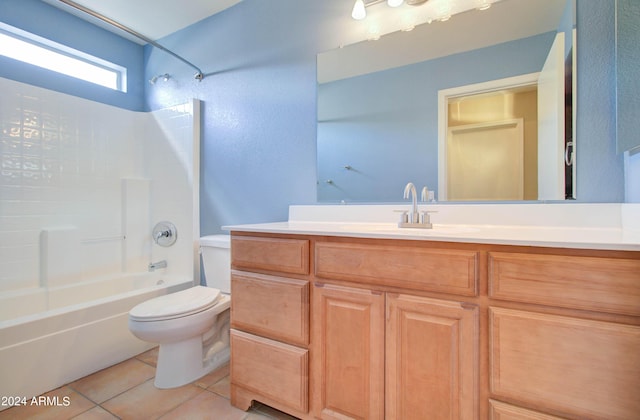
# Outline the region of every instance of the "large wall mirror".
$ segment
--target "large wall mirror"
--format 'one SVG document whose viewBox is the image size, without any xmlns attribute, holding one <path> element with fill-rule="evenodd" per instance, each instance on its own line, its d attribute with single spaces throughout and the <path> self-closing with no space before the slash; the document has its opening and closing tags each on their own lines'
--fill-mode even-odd
<svg viewBox="0 0 640 420">
<path fill-rule="evenodd" d="M 318 54 L 318 109 L 317 140 L 318 202 L 401 202 L 404 185 L 410 180 L 420 188 L 426 185 L 438 201 L 485 201 L 560 200 L 575 198 L 575 147 L 579 147 L 573 134 L 575 125 L 575 0 L 500 0 L 487 10 L 473 10 L 456 15 L 447 21 L 420 25 L 407 32 L 394 32 L 374 41 L 365 41 Z M 495 191 L 505 185 L 511 190 Z"/>
</svg>

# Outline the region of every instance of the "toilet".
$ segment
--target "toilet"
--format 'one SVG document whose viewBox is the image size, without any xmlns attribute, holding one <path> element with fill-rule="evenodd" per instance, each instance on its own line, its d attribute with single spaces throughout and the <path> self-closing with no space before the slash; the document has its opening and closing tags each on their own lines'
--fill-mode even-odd
<svg viewBox="0 0 640 420">
<path fill-rule="evenodd" d="M 200 238 L 200 249 L 203 263 L 206 286 L 198 286 L 154 298 L 136 305 L 129 313 L 129 330 L 141 340 L 159 344 L 159 352 L 154 385 L 158 388 L 173 388 L 187 384 L 207 374 L 228 361 L 230 357 L 229 335 L 230 321 L 230 240 L 228 235 L 213 235 Z"/>
</svg>

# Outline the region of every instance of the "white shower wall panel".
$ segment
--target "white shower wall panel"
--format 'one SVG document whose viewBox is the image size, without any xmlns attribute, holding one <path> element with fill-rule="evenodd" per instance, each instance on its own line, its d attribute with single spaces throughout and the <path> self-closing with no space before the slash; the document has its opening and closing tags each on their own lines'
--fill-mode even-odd
<svg viewBox="0 0 640 420">
<path fill-rule="evenodd" d="M 120 240 L 112 240 L 121 236 L 120 203 L 120 177 L 136 175 L 141 165 L 133 151 L 133 126 L 135 119 L 132 112 L 0 78 L 0 120 L 2 124 L 0 156 L 2 160 L 0 179 L 0 233 L 2 237 L 0 259 L 0 291 L 14 290 L 39 286 L 42 281 L 39 262 L 41 230 L 48 229 L 70 228 L 77 230 L 81 241 L 112 237 L 110 247 L 80 247 L 73 259 L 84 262 L 81 268 L 90 271 L 119 267 L 119 261 L 113 261 L 112 257 L 121 253 L 111 248 L 121 248 Z"/>
<path fill-rule="evenodd" d="M 154 244 L 151 250 L 151 260 L 156 261 L 167 259 L 171 261 L 167 268 L 169 274 L 191 273 L 195 279 L 199 279 L 199 254 L 197 248 L 199 237 L 199 207 L 198 203 L 199 165 L 199 146 L 200 142 L 199 123 L 199 102 L 194 100 L 188 103 L 177 105 L 150 113 L 150 119 L 145 126 L 147 131 L 144 136 L 144 149 L 151 158 L 144 160 L 145 172 L 152 179 L 150 192 L 153 205 L 151 209 L 152 224 L 165 220 L 173 223 L 178 231 L 178 240 L 175 247 L 168 248 L 160 247 Z"/>
<path fill-rule="evenodd" d="M 192 274 L 191 259 L 186 256 L 192 250 L 194 201 L 193 172 L 193 150 L 194 140 L 192 103 L 151 114 L 134 112 L 0 78 L 0 160 L 0 292 L 15 292 L 41 286 L 46 280 L 40 263 L 41 231 L 48 229 L 66 229 L 77 232 L 80 244 L 75 255 L 69 257 L 82 265 L 73 269 L 82 271 L 80 277 L 91 278 L 106 272 L 118 272 L 127 268 L 125 259 L 133 257 L 136 269 L 144 269 L 154 250 L 151 245 L 141 246 L 142 239 L 150 242 L 151 225 L 160 220 L 170 220 L 179 225 L 181 242 L 189 243 L 172 249 L 189 263 L 176 262 L 173 268 L 188 268 L 188 274 Z M 147 197 L 140 197 L 141 203 L 123 201 L 124 179 L 143 179 L 149 184 Z M 142 206 L 148 207 L 148 217 L 128 222 L 131 227 L 137 222 L 136 247 L 125 247 L 127 206 L 143 216 Z M 168 258 L 167 250 L 157 250 L 157 258 Z"/>
</svg>

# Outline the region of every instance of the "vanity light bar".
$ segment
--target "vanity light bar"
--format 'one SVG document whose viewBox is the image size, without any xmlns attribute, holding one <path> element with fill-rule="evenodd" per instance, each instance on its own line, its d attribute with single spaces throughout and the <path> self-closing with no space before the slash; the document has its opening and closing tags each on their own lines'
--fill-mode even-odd
<svg viewBox="0 0 640 420">
<path fill-rule="evenodd" d="M 413 6 L 419 6 L 428 2 L 430 0 L 356 0 L 353 7 L 351 15 L 354 20 L 361 20 L 365 19 L 367 15 L 366 8 L 383 2 L 386 2 L 389 7 L 395 8 L 405 4 Z M 458 13 L 473 9 L 484 10 L 490 8 L 492 4 L 501 0 L 467 0 L 467 5 L 461 6 L 459 10 L 455 13 Z M 453 13 L 440 18 L 440 20 L 444 21 L 449 19 Z M 463 1 L 459 1 L 459 3 L 466 3 Z"/>
</svg>

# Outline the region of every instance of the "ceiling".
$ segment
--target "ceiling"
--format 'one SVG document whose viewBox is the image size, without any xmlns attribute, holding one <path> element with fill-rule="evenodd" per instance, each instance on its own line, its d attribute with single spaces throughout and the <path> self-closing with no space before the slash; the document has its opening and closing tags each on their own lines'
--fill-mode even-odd
<svg viewBox="0 0 640 420">
<path fill-rule="evenodd" d="M 94 11 L 135 31 L 154 41 L 228 8 L 240 2 L 242 0 L 184 0 L 180 1 L 170 0 L 73 0 L 74 2 Z M 111 31 L 115 31 L 119 34 L 135 42 L 142 43 L 139 39 L 135 38 L 104 23 L 57 0 L 42 0 L 45 2 L 69 12 Z"/>
</svg>

